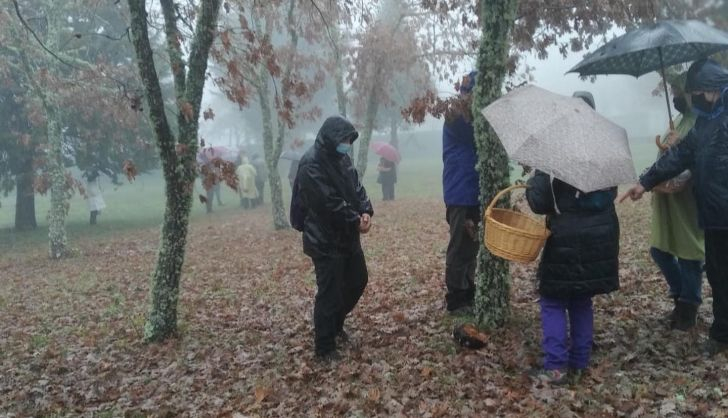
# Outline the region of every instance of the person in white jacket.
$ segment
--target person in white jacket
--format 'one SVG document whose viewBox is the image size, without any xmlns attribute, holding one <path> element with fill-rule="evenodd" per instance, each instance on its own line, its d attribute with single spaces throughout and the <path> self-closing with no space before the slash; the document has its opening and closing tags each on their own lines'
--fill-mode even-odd
<svg viewBox="0 0 728 418">
<path fill-rule="evenodd" d="M 256 179 L 256 168 L 251 164 L 246 156 L 241 157 L 241 162 L 236 171 L 239 181 L 238 187 L 239 187 L 238 191 L 240 198 L 240 204 L 243 209 L 251 209 L 256 206 L 256 202 L 259 197 L 255 181 Z"/>
<path fill-rule="evenodd" d="M 99 172 L 95 170 L 86 175 L 86 199 L 90 215 L 90 225 L 97 225 L 97 218 L 99 214 L 106 206 L 99 183 Z"/>
</svg>

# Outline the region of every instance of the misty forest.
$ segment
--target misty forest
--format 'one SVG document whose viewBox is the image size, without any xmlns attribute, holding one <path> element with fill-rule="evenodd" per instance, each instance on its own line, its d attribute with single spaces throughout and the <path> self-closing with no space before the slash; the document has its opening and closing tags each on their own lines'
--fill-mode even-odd
<svg viewBox="0 0 728 418">
<path fill-rule="evenodd" d="M 728 417 L 728 52 L 728 1 L 715 0 L 1 0 L 0 5 L 0 416 L 5 417 L 670 417 Z"/>
</svg>

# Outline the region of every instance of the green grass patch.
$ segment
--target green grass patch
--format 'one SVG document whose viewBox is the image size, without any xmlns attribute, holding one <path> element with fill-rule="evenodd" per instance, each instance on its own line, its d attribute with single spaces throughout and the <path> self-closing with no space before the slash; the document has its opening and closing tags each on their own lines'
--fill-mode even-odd
<svg viewBox="0 0 728 418">
<path fill-rule="evenodd" d="M 39 333 L 31 336 L 29 343 L 29 346 L 32 351 L 37 351 L 47 346 L 49 342 L 49 336 L 44 333 Z"/>
<path fill-rule="evenodd" d="M 160 172 L 156 171 L 138 177 L 134 183 L 126 183 L 121 186 L 114 186 L 108 180 L 102 181 L 102 190 L 107 207 L 99 214 L 98 224 L 94 226 L 89 225 L 89 214 L 85 200 L 78 194 L 72 197 L 66 222 L 69 244 L 72 248 L 75 242 L 82 239 L 104 239 L 130 230 L 159 227 L 163 219 L 164 207 L 164 182 Z M 395 193 L 396 198 L 430 198 L 442 196 L 442 161 L 438 151 L 437 155 L 404 158 L 398 168 L 398 180 Z M 17 232 L 13 230 L 15 213 L 15 197 L 12 192 L 8 197 L 0 197 L 0 252 L 20 252 L 30 248 L 38 249 L 47 246 L 48 236 L 46 216 L 49 208 L 49 196 L 36 195 L 36 215 L 39 226 L 35 231 Z M 204 193 L 199 181 L 195 185 L 190 222 L 194 223 L 240 213 L 238 197 L 231 189 L 223 186 L 221 194 L 224 206 L 215 205 L 213 214 L 206 214 L 204 205 L 199 202 L 197 195 Z M 630 143 L 637 173 L 655 161 L 657 151 L 651 138 L 637 138 Z M 369 164 L 362 180 L 375 206 L 382 198 L 381 186 L 376 182 L 377 174 L 376 167 L 378 158 L 370 155 Z M 288 161 L 281 161 L 279 166 L 283 187 L 284 205 L 289 205 L 291 191 L 287 181 Z M 270 211 L 270 189 L 266 186 L 264 197 L 266 201 L 265 211 Z M 516 166 L 512 172 L 512 182 L 520 177 L 520 168 Z"/>
</svg>

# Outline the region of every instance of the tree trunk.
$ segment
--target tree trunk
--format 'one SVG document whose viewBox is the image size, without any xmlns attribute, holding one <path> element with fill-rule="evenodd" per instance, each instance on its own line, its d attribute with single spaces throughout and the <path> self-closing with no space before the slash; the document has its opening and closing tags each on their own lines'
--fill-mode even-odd
<svg viewBox="0 0 728 418">
<path fill-rule="evenodd" d="M 363 178 L 367 167 L 368 159 L 369 144 L 371 140 L 374 125 L 378 111 L 379 104 L 377 94 L 377 87 L 373 85 L 369 93 L 367 104 L 365 120 L 363 132 L 359 137 L 359 145 L 357 163 L 356 167 L 360 178 Z M 375 77 L 376 80 L 379 77 Z"/>
<path fill-rule="evenodd" d="M 280 175 L 278 170 L 278 166 L 285 136 L 286 129 L 283 121 L 279 120 L 278 127 L 278 135 L 271 153 L 271 158 L 266 157 L 266 164 L 268 167 L 269 186 L 270 190 L 272 210 L 275 230 L 280 230 L 289 228 L 289 223 L 287 219 L 284 202 Z"/>
<path fill-rule="evenodd" d="M 338 110 L 341 116 L 347 118 L 347 98 L 344 85 L 344 69 L 340 46 L 341 33 L 338 25 L 331 25 L 332 46 L 334 53 L 334 78 L 336 90 Z"/>
<path fill-rule="evenodd" d="M 478 72 L 473 99 L 472 109 L 478 158 L 478 170 L 480 174 L 481 204 L 483 208 L 487 206 L 498 191 L 507 186 L 509 182 L 509 173 L 508 158 L 502 145 L 482 114 L 480 110 L 501 96 L 501 90 L 507 71 L 506 65 L 509 51 L 509 33 L 514 23 L 518 0 L 480 0 L 482 35 L 478 52 L 477 66 Z M 476 312 L 479 322 L 484 326 L 489 328 L 502 326 L 508 317 L 509 307 L 510 280 L 507 262 L 490 254 L 481 241 L 476 277 Z"/>
<path fill-rule="evenodd" d="M 68 210 L 68 206 L 66 190 L 66 178 L 63 167 L 62 152 L 62 131 L 57 112 L 52 108 L 53 104 L 45 106 L 47 120 L 48 140 L 48 174 L 50 178 L 50 197 L 51 203 L 48 216 L 49 222 L 49 254 L 51 258 L 58 259 L 68 255 L 67 240 L 65 225 L 65 220 Z"/>
<path fill-rule="evenodd" d="M 390 143 L 394 148 L 399 149 L 399 143 L 398 132 L 399 120 L 398 118 L 393 116 L 390 120 Z"/>
<path fill-rule="evenodd" d="M 165 103 L 154 62 L 153 52 L 149 41 L 145 0 L 128 0 L 131 22 L 131 36 L 137 57 L 137 63 L 145 91 L 150 116 L 160 154 L 165 181 L 166 204 L 161 239 L 155 271 L 152 278 L 151 293 L 151 304 L 144 330 L 144 340 L 149 341 L 159 341 L 175 334 L 177 329 L 177 307 L 181 272 L 185 256 L 185 248 L 196 168 L 195 158 L 198 146 L 198 125 L 200 106 L 207 68 L 207 61 L 221 4 L 221 0 L 210 0 L 201 2 L 194 34 L 188 57 L 189 70 L 185 72 L 185 64 L 181 57 L 175 6 L 172 0 L 162 0 L 160 4 L 165 17 L 165 33 L 169 37 L 167 45 L 168 53 L 173 69 L 178 116 L 178 141 L 176 141 L 165 113 Z"/>
<path fill-rule="evenodd" d="M 151 304 L 144 330 L 144 340 L 149 341 L 159 341 L 176 334 L 177 328 L 177 312 L 180 276 L 185 257 L 186 240 L 192 199 L 192 193 L 179 193 L 182 187 L 178 186 L 178 179 L 168 177 L 165 172 L 166 188 L 165 192 L 166 202 L 160 246 L 158 253 L 156 268 L 152 277 Z"/>
<path fill-rule="evenodd" d="M 34 175 L 32 153 L 29 152 L 28 155 L 24 155 L 20 166 L 21 172 L 16 175 L 16 200 L 15 229 L 18 231 L 34 230 L 37 226 L 35 210 L 35 193 L 33 187 L 34 179 Z"/>
<path fill-rule="evenodd" d="M 49 256 L 53 259 L 64 258 L 68 253 L 65 220 L 69 208 L 62 152 L 62 125 L 57 107 L 53 99 L 47 96 L 55 92 L 46 92 L 37 81 L 31 64 L 25 52 L 21 50 L 20 57 L 23 70 L 34 94 L 41 101 L 46 120 L 47 148 L 47 174 L 50 179 L 50 185 L 51 203 L 48 215 L 49 225 Z"/>
<path fill-rule="evenodd" d="M 276 155 L 275 136 L 273 125 L 273 116 L 268 93 L 268 87 L 267 79 L 264 73 L 266 69 L 261 69 L 258 75 L 258 94 L 262 117 L 263 127 L 263 138 L 264 152 L 266 163 L 268 170 L 268 179 L 271 196 L 271 206 L 274 230 L 281 230 L 289 227 L 282 197 L 282 188 L 280 178 L 278 171 L 278 159 L 280 155 Z"/>
</svg>

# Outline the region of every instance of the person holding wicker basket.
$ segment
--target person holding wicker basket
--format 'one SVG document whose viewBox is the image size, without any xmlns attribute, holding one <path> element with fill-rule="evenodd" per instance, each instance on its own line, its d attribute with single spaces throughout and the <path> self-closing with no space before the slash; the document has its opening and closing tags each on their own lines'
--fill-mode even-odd
<svg viewBox="0 0 728 418">
<path fill-rule="evenodd" d="M 699 307 L 702 302 L 701 294 L 702 280 L 702 265 L 705 254 L 704 235 L 698 224 L 697 208 L 690 181 L 691 171 L 687 170 L 680 175 L 655 188 L 656 193 L 652 194 L 652 210 L 650 244 L 650 254 L 664 276 L 669 288 L 669 296 L 674 300 L 674 307 L 667 317 L 671 329 L 686 331 L 695 326 Z M 690 108 L 690 101 L 680 89 L 673 85 L 674 107 L 681 115 L 675 122 L 675 130 L 666 135 L 661 142 L 658 137 L 657 144 L 660 150 L 658 157 L 680 142 L 688 134 L 695 124 L 695 116 Z"/>
<path fill-rule="evenodd" d="M 536 380 L 553 385 L 578 381 L 589 364 L 593 340 L 593 317 L 592 296 L 608 293 L 619 289 L 618 264 L 620 228 L 614 204 L 617 193 L 616 187 L 585 193 L 571 185 L 537 169 L 527 183 L 526 197 L 531 210 L 537 214 L 546 215 L 547 226 L 551 233 L 545 244 L 537 272 L 540 310 L 543 336 L 542 347 L 544 353 L 543 368 L 534 368 L 529 375 Z M 575 95 L 583 98 L 590 106 L 594 106 L 593 96 L 585 92 Z"/>
</svg>

